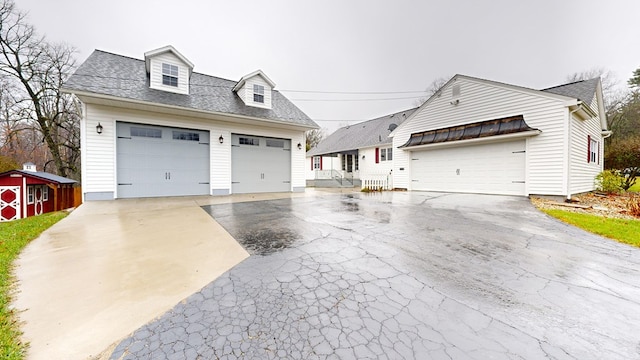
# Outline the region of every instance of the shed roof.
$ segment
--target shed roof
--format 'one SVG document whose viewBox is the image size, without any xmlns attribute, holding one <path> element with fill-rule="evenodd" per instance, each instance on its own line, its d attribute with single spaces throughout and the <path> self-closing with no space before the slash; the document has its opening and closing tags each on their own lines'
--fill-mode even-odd
<svg viewBox="0 0 640 360">
<path fill-rule="evenodd" d="M 382 146 L 392 144 L 392 139 L 388 136 L 395 127 L 399 125 L 412 115 L 417 108 L 412 108 L 367 121 L 343 127 L 339 129 L 321 141 L 318 145 L 307 152 L 308 156 L 331 154 L 375 146 Z"/>
<path fill-rule="evenodd" d="M 200 111 L 216 113 L 223 113 L 272 120 L 287 124 L 299 125 L 311 128 L 318 128 L 317 124 L 283 95 L 275 89 L 272 93 L 272 108 L 268 109 L 249 106 L 245 105 L 238 95 L 232 90 L 238 82 L 193 72 L 189 80 L 190 90 L 188 95 L 168 92 L 150 88 L 149 81 L 145 66 L 145 61 L 102 51 L 96 49 L 65 83 L 62 91 L 73 93 L 95 94 L 97 96 L 108 96 L 120 98 L 124 101 L 128 100 L 163 105 L 167 105 Z"/>
<path fill-rule="evenodd" d="M 457 141 L 504 135 L 537 130 L 527 125 L 522 115 L 508 117 L 478 122 L 471 123 L 463 125 L 440 128 L 422 132 L 412 133 L 407 142 L 399 147 L 402 148 L 431 144 Z"/>
<path fill-rule="evenodd" d="M 8 175 L 17 173 L 25 176 L 37 178 L 59 184 L 73 184 L 78 182 L 75 180 L 49 173 L 40 171 L 34 172 L 30 171 L 18 170 L 10 170 L 0 174 L 0 177 L 8 176 Z"/>
</svg>

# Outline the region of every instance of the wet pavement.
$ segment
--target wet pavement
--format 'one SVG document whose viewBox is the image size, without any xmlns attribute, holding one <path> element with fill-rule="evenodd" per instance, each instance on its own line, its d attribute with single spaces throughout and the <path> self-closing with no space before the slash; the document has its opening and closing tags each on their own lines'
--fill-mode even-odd
<svg viewBox="0 0 640 360">
<path fill-rule="evenodd" d="M 202 207 L 253 255 L 154 321 L 140 328 L 116 347 L 110 359 L 640 359 L 640 250 L 595 236 L 556 221 L 535 210 L 526 198 L 457 194 L 397 193 L 375 194 L 329 194 L 300 198 L 206 206 Z"/>
</svg>

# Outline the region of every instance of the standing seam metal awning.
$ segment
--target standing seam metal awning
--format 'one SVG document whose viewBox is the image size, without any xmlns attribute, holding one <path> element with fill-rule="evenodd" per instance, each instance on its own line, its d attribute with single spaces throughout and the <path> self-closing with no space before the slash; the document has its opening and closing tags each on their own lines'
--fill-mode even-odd
<svg viewBox="0 0 640 360">
<path fill-rule="evenodd" d="M 529 127 L 525 121 L 523 115 L 518 115 L 509 117 L 443 128 L 416 133 L 412 133 L 408 141 L 398 148 L 404 148 L 432 144 L 473 139 L 531 131 L 535 131 L 539 129 Z"/>
</svg>

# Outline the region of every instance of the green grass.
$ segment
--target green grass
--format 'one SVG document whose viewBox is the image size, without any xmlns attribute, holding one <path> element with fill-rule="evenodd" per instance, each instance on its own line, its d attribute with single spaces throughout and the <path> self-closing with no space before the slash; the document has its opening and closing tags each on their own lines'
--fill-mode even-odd
<svg viewBox="0 0 640 360">
<path fill-rule="evenodd" d="M 631 220 L 612 218 L 607 218 L 594 215 L 570 212 L 569 211 L 548 209 L 544 212 L 562 221 L 580 228 L 584 230 L 628 244 L 638 247 L 640 247 L 640 220 Z"/>
<path fill-rule="evenodd" d="M 23 248 L 32 240 L 36 238 L 45 230 L 66 216 L 67 212 L 54 212 L 18 220 L 0 223 L 0 359 L 8 359 L 15 360 L 24 358 L 27 345 L 20 340 L 21 333 L 18 321 L 17 314 L 9 308 L 14 281 L 12 275 L 13 263 Z"/>
<path fill-rule="evenodd" d="M 627 191 L 631 192 L 640 192 L 640 179 L 638 179 L 634 185 Z"/>
</svg>

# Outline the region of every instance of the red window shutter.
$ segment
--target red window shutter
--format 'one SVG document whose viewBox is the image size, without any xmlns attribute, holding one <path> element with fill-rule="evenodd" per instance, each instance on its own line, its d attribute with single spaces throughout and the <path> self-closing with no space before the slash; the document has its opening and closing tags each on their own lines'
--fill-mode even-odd
<svg viewBox="0 0 640 360">
<path fill-rule="evenodd" d="M 375 163 L 379 163 L 379 148 L 375 148 Z"/>
<path fill-rule="evenodd" d="M 323 170 L 323 165 L 322 161 L 323 159 L 321 156 L 320 158 L 320 166 L 319 170 Z"/>
<path fill-rule="evenodd" d="M 591 159 L 591 140 L 590 135 L 588 135 L 587 144 L 588 142 L 587 153 L 587 162 L 589 163 Z"/>
<path fill-rule="evenodd" d="M 313 156 L 310 158 L 311 162 L 311 169 L 313 172 L 314 168 L 314 158 Z"/>
</svg>

